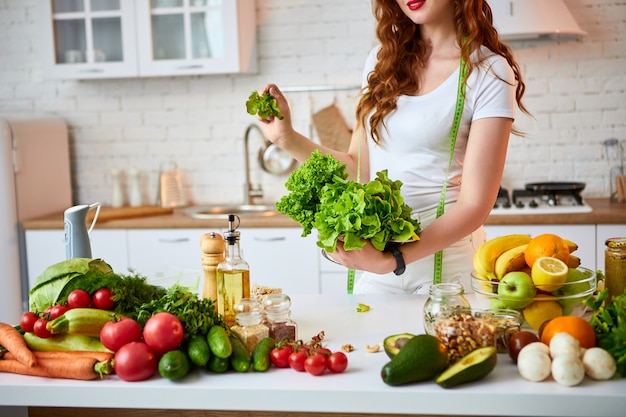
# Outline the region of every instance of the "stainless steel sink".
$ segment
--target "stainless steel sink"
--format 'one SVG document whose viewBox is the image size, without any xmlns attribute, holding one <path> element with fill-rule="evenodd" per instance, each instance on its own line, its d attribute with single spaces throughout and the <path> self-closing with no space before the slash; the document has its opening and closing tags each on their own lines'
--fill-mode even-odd
<svg viewBox="0 0 626 417">
<path fill-rule="evenodd" d="M 188 216 L 199 219 L 218 219 L 223 218 L 229 214 L 235 214 L 241 216 L 249 216 L 253 215 L 258 216 L 272 216 L 277 213 L 274 205 L 246 204 L 234 204 L 232 205 L 208 205 L 196 206 L 185 209 L 184 212 Z"/>
</svg>

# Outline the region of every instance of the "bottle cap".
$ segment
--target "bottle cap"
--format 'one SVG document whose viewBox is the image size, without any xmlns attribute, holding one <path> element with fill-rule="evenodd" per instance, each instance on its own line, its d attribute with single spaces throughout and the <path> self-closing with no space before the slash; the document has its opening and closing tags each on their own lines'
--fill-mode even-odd
<svg viewBox="0 0 626 417">
<path fill-rule="evenodd" d="M 256 325 L 261 323 L 263 318 L 263 310 L 261 303 L 255 299 L 249 298 L 241 298 L 233 307 L 237 323 L 243 326 Z"/>
<path fill-rule="evenodd" d="M 626 248 L 626 237 L 612 237 L 614 238 L 610 238 L 605 241 L 605 245 L 610 248 Z"/>
<path fill-rule="evenodd" d="M 233 244 L 240 239 L 240 233 L 236 229 L 240 226 L 240 221 L 239 217 L 233 214 L 228 214 L 228 221 L 229 223 L 227 231 L 223 233 L 225 241 L 229 244 Z M 237 226 L 232 226 L 235 221 L 235 217 L 237 220 Z"/>
</svg>

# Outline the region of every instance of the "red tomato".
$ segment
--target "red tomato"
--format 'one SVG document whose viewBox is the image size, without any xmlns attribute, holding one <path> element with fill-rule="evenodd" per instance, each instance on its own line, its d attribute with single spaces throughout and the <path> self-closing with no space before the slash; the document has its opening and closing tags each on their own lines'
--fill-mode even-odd
<svg viewBox="0 0 626 417">
<path fill-rule="evenodd" d="M 116 353 L 113 360 L 115 373 L 124 381 L 140 381 L 148 379 L 156 372 L 158 363 L 157 356 L 153 349 L 143 342 L 130 342 L 121 347 Z"/>
<path fill-rule="evenodd" d="M 342 352 L 338 351 L 333 353 L 328 357 L 327 362 L 327 366 L 330 371 L 334 373 L 340 373 L 344 372 L 347 367 L 348 363 L 347 356 Z"/>
<path fill-rule="evenodd" d="M 34 324 L 33 329 L 33 333 L 37 336 L 41 338 L 48 338 L 52 335 L 50 331 L 48 330 L 46 326 L 48 322 L 49 321 L 43 318 L 39 318 Z"/>
<path fill-rule="evenodd" d="M 140 341 L 142 337 L 142 332 L 139 324 L 133 319 L 127 317 L 123 317 L 118 321 L 107 322 L 100 331 L 100 339 L 103 345 L 108 349 L 116 353 L 122 346 L 131 342 Z"/>
<path fill-rule="evenodd" d="M 41 315 L 41 318 L 45 318 L 46 320 L 50 320 L 50 316 L 53 306 L 47 306 L 43 311 Z"/>
<path fill-rule="evenodd" d="M 29 311 L 23 314 L 20 319 L 20 326 L 23 331 L 28 332 L 33 332 L 33 328 L 35 323 L 39 318 L 33 312 Z"/>
<path fill-rule="evenodd" d="M 88 292 L 78 289 L 72 291 L 68 296 L 68 304 L 69 308 L 85 308 L 90 307 L 91 303 L 91 298 Z"/>
<path fill-rule="evenodd" d="M 70 309 L 69 307 L 61 305 L 55 305 L 54 307 L 53 305 L 49 312 L 49 320 L 53 320 L 59 317 L 64 314 L 64 313 Z"/>
<path fill-rule="evenodd" d="M 322 347 L 317 347 L 312 349 L 312 353 L 319 353 L 324 354 L 327 358 L 332 352 L 330 349 Z"/>
<path fill-rule="evenodd" d="M 274 348 L 270 353 L 270 358 L 275 367 L 281 368 L 285 368 L 289 367 L 289 357 L 293 350 L 293 345 L 285 345 L 283 346 Z"/>
<path fill-rule="evenodd" d="M 144 342 L 158 353 L 164 353 L 177 348 L 183 340 L 184 330 L 182 323 L 174 314 L 167 312 L 160 312 L 149 318 L 144 327 L 143 332 Z"/>
<path fill-rule="evenodd" d="M 325 354 L 321 353 L 315 353 L 314 355 L 308 356 L 304 362 L 304 367 L 307 372 L 313 375 L 317 376 L 321 375 L 325 372 L 327 365 L 327 358 Z"/>
<path fill-rule="evenodd" d="M 92 297 L 92 301 L 94 306 L 99 309 L 108 310 L 112 309 L 115 306 L 115 302 L 112 298 L 114 294 L 109 288 L 101 288 L 94 293 Z"/>
<path fill-rule="evenodd" d="M 289 366 L 297 371 L 302 372 L 305 370 L 304 363 L 308 355 L 306 351 L 301 349 L 293 352 L 288 356 L 288 360 Z"/>
</svg>

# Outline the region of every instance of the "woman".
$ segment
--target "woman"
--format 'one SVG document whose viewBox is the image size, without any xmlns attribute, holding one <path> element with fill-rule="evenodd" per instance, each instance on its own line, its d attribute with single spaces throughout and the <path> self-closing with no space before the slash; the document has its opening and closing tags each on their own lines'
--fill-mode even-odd
<svg viewBox="0 0 626 417">
<path fill-rule="evenodd" d="M 376 172 L 387 168 L 390 179 L 402 181 L 402 194 L 422 228 L 420 240 L 403 244 L 395 253 L 378 251 L 369 244 L 360 250 L 345 251 L 340 243 L 331 258 L 349 268 L 364 271 L 355 288 L 356 293 L 415 293 L 422 283 L 460 281 L 469 292 L 473 253 L 484 240 L 483 224 L 495 202 L 503 171 L 508 142 L 517 107 L 526 112 L 521 100 L 525 89 L 519 68 L 509 48 L 500 42 L 492 23 L 491 10 L 485 0 L 374 0 L 374 14 L 377 20 L 376 33 L 381 45 L 373 49 L 366 60 L 363 79 L 363 94 L 357 107 L 357 124 L 347 153 L 341 153 L 318 145 L 293 130 L 287 102 L 276 85 L 268 84 L 262 91 L 274 96 L 283 115 L 283 121 L 273 118 L 260 120 L 265 134 L 274 143 L 300 161 L 305 161 L 316 148 L 345 163 L 351 176 L 365 182 L 376 176 Z M 455 119 L 455 109 L 461 107 L 457 136 L 451 134 Z M 443 250 L 443 266 L 436 266 L 434 254 Z M 464 103 L 457 98 L 463 97 L 461 85 L 465 85 Z M 467 70 L 461 71 L 463 61 Z"/>
</svg>

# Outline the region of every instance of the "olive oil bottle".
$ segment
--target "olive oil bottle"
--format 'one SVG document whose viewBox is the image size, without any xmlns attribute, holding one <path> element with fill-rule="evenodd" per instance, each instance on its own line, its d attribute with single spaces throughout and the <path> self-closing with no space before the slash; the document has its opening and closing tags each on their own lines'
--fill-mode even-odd
<svg viewBox="0 0 626 417">
<path fill-rule="evenodd" d="M 240 241 L 240 232 L 236 230 L 239 226 L 239 217 L 231 214 L 228 219 L 229 221 L 228 231 L 223 234 L 226 245 L 225 256 L 224 260 L 217 265 L 216 273 L 217 279 L 217 301 L 218 313 L 221 314 L 226 325 L 233 327 L 236 323 L 234 306 L 243 298 L 250 298 L 250 276 L 249 265 L 243 258 L 241 254 Z M 235 219 L 237 219 L 237 225 L 234 226 Z"/>
</svg>

